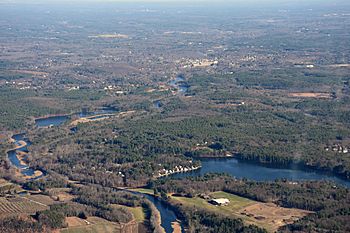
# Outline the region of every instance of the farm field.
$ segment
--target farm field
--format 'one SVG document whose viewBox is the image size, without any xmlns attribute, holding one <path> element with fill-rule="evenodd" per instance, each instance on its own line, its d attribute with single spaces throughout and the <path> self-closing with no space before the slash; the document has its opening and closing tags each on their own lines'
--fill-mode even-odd
<svg viewBox="0 0 350 233">
<path fill-rule="evenodd" d="M 229 216 L 242 218 L 247 224 L 253 224 L 258 226 L 264 228 L 270 232 L 274 232 L 280 227 L 289 223 L 291 223 L 300 218 L 312 212 L 296 209 L 283 208 L 271 203 L 266 203 L 258 202 L 245 198 L 240 197 L 236 195 L 231 194 L 224 192 L 214 192 L 209 195 L 213 198 L 226 198 L 230 200 L 230 203 L 226 206 L 216 206 L 211 204 L 206 200 L 198 197 L 190 198 L 182 197 L 178 197 L 172 196 L 171 198 L 177 201 L 182 203 L 184 205 L 191 206 L 196 208 L 200 208 L 220 214 L 223 214 Z"/>
<path fill-rule="evenodd" d="M 48 206 L 39 202 L 27 199 L 27 198 L 20 197 L 12 198 L 8 198 L 0 197 L 0 217 L 11 216 L 9 215 L 30 214 L 34 214 L 38 211 L 40 211 L 48 209 Z"/>
</svg>

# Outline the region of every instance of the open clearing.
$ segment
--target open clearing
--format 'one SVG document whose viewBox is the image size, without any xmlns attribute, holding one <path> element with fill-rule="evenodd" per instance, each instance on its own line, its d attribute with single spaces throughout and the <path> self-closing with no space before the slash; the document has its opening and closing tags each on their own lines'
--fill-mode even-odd
<svg viewBox="0 0 350 233">
<path fill-rule="evenodd" d="M 112 39 L 110 38 L 115 39 L 128 39 L 129 37 L 128 35 L 122 34 L 99 34 L 101 35 L 89 36 L 89 38 L 105 38 L 109 39 L 107 38 Z"/>
<path fill-rule="evenodd" d="M 68 227 L 74 227 L 81 226 L 85 226 L 89 224 L 89 222 L 80 218 L 76 217 L 66 217 L 65 222 L 67 223 Z"/>
<path fill-rule="evenodd" d="M 139 188 L 135 188 L 137 189 L 128 189 L 128 190 L 141 193 L 147 194 L 154 195 L 154 191 L 151 189 Z"/>
<path fill-rule="evenodd" d="M 40 194 L 35 194 L 37 195 L 31 195 L 23 197 L 26 198 L 35 202 L 41 203 L 45 205 L 51 205 L 55 203 L 55 201 L 51 198 L 49 196 Z"/>
<path fill-rule="evenodd" d="M 226 198 L 230 200 L 230 203 L 226 206 L 217 206 L 210 204 L 207 200 L 197 197 L 193 198 L 179 197 L 172 196 L 171 198 L 182 203 L 184 205 L 205 209 L 205 210 L 229 216 L 241 218 L 248 224 L 253 224 L 264 228 L 270 232 L 274 232 L 280 227 L 289 223 L 293 222 L 298 219 L 305 216 L 311 212 L 298 209 L 291 209 L 287 208 L 279 207 L 274 204 L 270 203 L 264 203 L 258 202 L 245 198 L 240 197 L 235 195 L 223 192 L 217 192 L 209 194 L 212 198 Z"/>
<path fill-rule="evenodd" d="M 49 74 L 46 72 L 39 71 L 25 70 L 10 70 L 11 72 L 25 74 L 33 75 L 38 76 L 45 76 L 45 77 Z"/>
<path fill-rule="evenodd" d="M 289 96 L 293 97 L 308 98 L 330 98 L 330 94 L 328 93 L 319 93 L 305 92 L 302 92 L 298 93 L 289 93 Z"/>
<path fill-rule="evenodd" d="M 99 121 L 103 120 L 108 119 L 113 116 L 115 116 L 115 114 L 102 114 L 98 115 L 95 115 L 87 117 L 83 117 L 73 121 L 73 122 L 70 124 L 75 126 L 81 123 L 86 123 L 95 121 Z"/>
<path fill-rule="evenodd" d="M 98 217 L 88 217 L 86 220 L 75 217 L 67 217 L 66 220 L 67 225 L 68 223 L 68 228 L 61 229 L 60 232 L 63 233 L 112 233 L 121 232 L 121 226 L 120 224 L 111 222 Z M 127 225 L 131 226 L 130 231 L 126 230 L 125 232 L 133 232 L 132 227 L 136 227 L 137 229 L 137 224 L 133 223 Z M 124 227 L 128 227 L 125 224 Z"/>
<path fill-rule="evenodd" d="M 113 204 L 112 206 L 124 208 L 131 212 L 133 214 L 134 218 L 137 222 L 142 222 L 140 223 L 144 222 L 145 218 L 145 213 L 142 207 L 132 207 L 121 205 Z"/>
<path fill-rule="evenodd" d="M 63 233 L 83 233 L 87 232 L 92 233 L 102 233 L 104 232 L 108 233 L 117 232 L 114 224 L 106 220 L 96 217 L 90 217 L 86 220 L 81 219 L 76 217 L 67 217 L 66 220 L 67 225 L 68 223 L 68 228 L 61 229 L 60 232 Z"/>
</svg>

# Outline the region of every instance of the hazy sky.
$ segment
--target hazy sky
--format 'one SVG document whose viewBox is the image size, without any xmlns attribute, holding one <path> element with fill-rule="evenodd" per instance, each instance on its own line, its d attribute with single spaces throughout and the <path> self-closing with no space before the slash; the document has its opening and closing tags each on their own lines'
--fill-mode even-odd
<svg viewBox="0 0 350 233">
<path fill-rule="evenodd" d="M 67 5 L 68 4 L 75 4 L 102 3 L 144 3 L 162 3 L 164 4 L 177 3 L 177 5 L 203 5 L 207 5 L 209 4 L 217 6 L 229 5 L 234 6 L 235 4 L 245 6 L 253 6 L 257 7 L 262 6 L 267 6 L 271 5 L 279 7 L 286 6 L 305 6 L 310 7 L 315 4 L 319 6 L 332 5 L 336 5 L 347 6 L 343 9 L 347 10 L 350 5 L 350 0 L 0 0 L 0 4 L 8 3 L 17 4 L 42 4 L 59 3 Z"/>
</svg>

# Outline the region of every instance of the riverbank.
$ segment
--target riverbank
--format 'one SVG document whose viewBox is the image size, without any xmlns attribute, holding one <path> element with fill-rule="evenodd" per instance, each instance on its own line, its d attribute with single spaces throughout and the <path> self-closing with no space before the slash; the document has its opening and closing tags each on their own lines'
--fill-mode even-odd
<svg viewBox="0 0 350 233">
<path fill-rule="evenodd" d="M 256 164 L 262 166 L 271 168 L 284 169 L 288 169 L 299 170 L 309 172 L 314 172 L 328 176 L 334 176 L 345 181 L 350 182 L 350 172 L 347 172 L 339 173 L 329 169 L 330 168 L 322 168 L 316 165 L 312 165 L 312 164 L 302 160 L 297 162 L 295 161 L 291 161 L 287 163 L 273 162 L 266 161 L 262 161 L 258 158 L 254 159 L 247 158 L 241 154 L 238 153 L 233 157 L 239 160 L 247 163 Z"/>
<path fill-rule="evenodd" d="M 44 172 L 40 170 L 35 170 L 29 167 L 29 166 L 26 160 L 27 160 L 28 152 L 26 151 L 26 147 L 27 147 L 29 143 L 23 139 L 24 135 L 23 133 L 19 134 L 16 134 L 11 136 L 10 142 L 12 142 L 15 146 L 15 147 L 6 151 L 7 157 L 12 165 L 16 168 L 15 172 L 15 176 L 18 178 L 28 180 L 32 180 L 37 179 L 44 176 Z"/>
<path fill-rule="evenodd" d="M 65 114 L 61 113 L 63 114 L 49 114 L 42 116 L 38 117 L 34 117 L 32 118 L 34 121 L 41 120 L 49 118 L 58 117 L 67 117 L 75 113 Z"/>
<path fill-rule="evenodd" d="M 180 221 L 174 208 L 167 202 L 161 199 L 160 196 L 154 194 L 153 190 L 151 189 L 145 188 L 141 188 L 133 189 L 124 188 L 119 190 L 125 190 L 134 193 L 138 194 L 143 195 L 150 201 L 154 204 L 157 209 L 159 210 L 161 218 L 160 217 L 161 222 L 161 226 L 164 228 L 167 233 L 171 233 L 180 232 L 184 233 L 184 227 L 182 223 Z"/>
<path fill-rule="evenodd" d="M 98 114 L 100 115 L 95 115 L 87 117 L 83 117 L 76 119 L 78 120 L 73 120 L 70 124 L 70 125 L 75 126 L 76 126 L 81 123 L 86 123 L 90 122 L 99 121 L 111 118 L 112 117 L 116 115 L 114 114 Z"/>
</svg>

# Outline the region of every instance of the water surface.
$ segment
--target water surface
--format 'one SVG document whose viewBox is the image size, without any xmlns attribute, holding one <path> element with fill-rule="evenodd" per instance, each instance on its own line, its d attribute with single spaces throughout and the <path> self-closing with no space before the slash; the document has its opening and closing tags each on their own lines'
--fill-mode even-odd
<svg viewBox="0 0 350 233">
<path fill-rule="evenodd" d="M 246 178 L 251 180 L 262 181 L 273 181 L 277 179 L 286 179 L 294 181 L 309 180 L 325 180 L 332 181 L 341 185 L 348 187 L 350 187 L 350 182 L 337 177 L 333 175 L 324 174 L 320 172 L 314 171 L 306 171 L 298 169 L 292 169 L 278 168 L 263 166 L 260 164 L 250 163 L 232 158 L 222 158 L 218 159 L 210 158 L 202 159 L 201 158 L 202 168 L 191 172 L 185 173 L 180 173 L 172 175 L 174 177 L 191 177 L 203 175 L 207 173 L 227 173 L 237 178 Z"/>
</svg>

